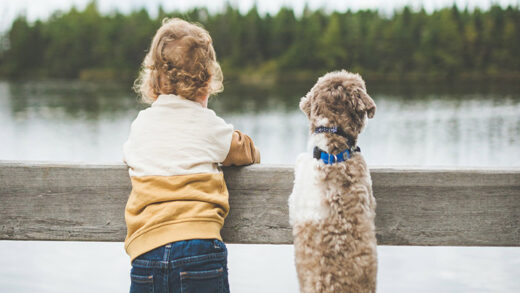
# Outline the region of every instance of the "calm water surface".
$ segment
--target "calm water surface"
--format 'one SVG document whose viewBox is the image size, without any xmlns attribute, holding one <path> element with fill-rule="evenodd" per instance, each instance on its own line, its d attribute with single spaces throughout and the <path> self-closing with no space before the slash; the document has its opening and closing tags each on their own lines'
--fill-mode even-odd
<svg viewBox="0 0 520 293">
<path fill-rule="evenodd" d="M 370 121 L 359 142 L 368 163 L 373 166 L 403 165 L 418 166 L 520 166 L 520 94 L 518 90 L 495 92 L 474 93 L 470 88 L 460 90 L 404 91 L 378 90 L 371 93 L 378 107 L 375 118 Z M 130 123 L 145 105 L 138 103 L 134 95 L 124 87 L 81 83 L 31 83 L 15 84 L 3 82 L 0 86 L 0 123 L 3 136 L 0 146 L 0 160 L 39 160 L 85 162 L 121 162 L 121 147 L 128 135 Z M 225 120 L 252 136 L 261 150 L 263 163 L 292 164 L 299 153 L 307 149 L 308 128 L 306 118 L 297 108 L 298 99 L 308 91 L 303 85 L 289 85 L 280 89 L 276 88 L 262 89 L 231 84 L 225 93 L 212 99 L 210 105 Z"/>
<path fill-rule="evenodd" d="M 378 107 L 375 118 L 370 121 L 359 142 L 369 166 L 474 167 L 520 167 L 520 90 L 504 88 L 398 88 L 388 87 L 371 89 L 369 83 L 368 88 Z M 109 163 L 121 162 L 121 148 L 128 135 L 130 123 L 143 107 L 126 86 L 73 82 L 34 82 L 16 83 L 0 82 L 0 160 L 22 160 Z M 129 264 L 121 243 L 53 242 L 26 242 L 0 241 L 0 292 L 127 292 Z M 392 247 L 379 247 L 379 264 L 378 287 L 380 292 L 520 292 L 520 250 L 515 248 Z M 307 150 L 307 121 L 297 108 L 298 102 L 312 84 L 292 84 L 264 88 L 227 83 L 224 93 L 212 99 L 210 105 L 218 114 L 237 128 L 251 135 L 261 150 L 263 163 L 274 164 L 292 164 L 299 153 Z M 297 284 L 292 255 L 292 246 L 230 245 L 230 281 L 233 292 L 297 292 Z"/>
</svg>

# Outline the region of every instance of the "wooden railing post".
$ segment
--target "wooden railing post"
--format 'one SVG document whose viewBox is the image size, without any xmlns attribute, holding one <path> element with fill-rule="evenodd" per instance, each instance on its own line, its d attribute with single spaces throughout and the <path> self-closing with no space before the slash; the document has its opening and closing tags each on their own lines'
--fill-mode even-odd
<svg viewBox="0 0 520 293">
<path fill-rule="evenodd" d="M 371 168 L 374 193 L 377 200 L 377 213 L 376 220 L 378 245 L 505 246 L 520 246 L 520 169 L 446 169 L 442 170 Z M 87 165 L 0 161 L 0 239 L 9 240 L 123 241 L 125 237 L 124 209 L 131 186 L 126 167 L 122 165 Z M 241 168 L 223 168 L 230 195 L 231 211 L 222 232 L 225 241 L 233 243 L 286 244 L 292 242 L 291 229 L 288 223 L 287 199 L 291 191 L 293 182 L 293 166 L 255 165 Z"/>
</svg>

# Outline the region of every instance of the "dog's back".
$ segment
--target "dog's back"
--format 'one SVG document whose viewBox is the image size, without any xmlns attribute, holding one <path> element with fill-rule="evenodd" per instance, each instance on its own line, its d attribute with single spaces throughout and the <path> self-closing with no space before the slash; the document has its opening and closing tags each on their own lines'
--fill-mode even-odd
<svg viewBox="0 0 520 293">
<path fill-rule="evenodd" d="M 348 164 L 336 165 L 323 165 L 308 155 L 300 155 L 295 168 L 295 179 L 293 192 L 289 198 L 290 220 L 293 230 L 295 254 L 295 258 L 301 292 L 375 292 L 375 283 L 377 270 L 376 245 L 374 221 L 375 211 L 375 201 L 372 195 L 370 175 L 362 156 L 358 154 L 349 160 Z"/>
</svg>

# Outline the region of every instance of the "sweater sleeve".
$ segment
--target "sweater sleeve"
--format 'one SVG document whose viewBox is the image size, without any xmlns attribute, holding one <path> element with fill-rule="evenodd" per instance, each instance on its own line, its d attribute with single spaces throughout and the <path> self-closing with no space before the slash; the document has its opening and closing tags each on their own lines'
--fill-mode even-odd
<svg viewBox="0 0 520 293">
<path fill-rule="evenodd" d="M 248 136 L 237 130 L 235 130 L 232 136 L 231 144 L 228 155 L 222 163 L 223 166 L 229 166 L 233 165 L 237 166 L 253 164 L 254 163 L 260 163 L 260 153 L 258 149 L 254 145 L 252 139 Z"/>
</svg>

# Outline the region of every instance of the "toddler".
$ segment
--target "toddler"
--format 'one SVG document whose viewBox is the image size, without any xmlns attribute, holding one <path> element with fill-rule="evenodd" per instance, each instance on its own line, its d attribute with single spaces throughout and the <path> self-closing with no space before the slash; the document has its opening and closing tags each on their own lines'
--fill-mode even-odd
<svg viewBox="0 0 520 293">
<path fill-rule="evenodd" d="M 141 111 L 131 125 L 130 135 L 124 146 L 124 161 L 128 165 L 132 188 L 125 210 L 127 229 L 125 248 L 132 261 L 130 292 L 229 292 L 227 272 L 227 249 L 221 238 L 220 232 L 229 209 L 227 186 L 218 165 L 245 165 L 260 162 L 260 155 L 250 138 L 228 124 L 207 107 L 208 96 L 222 91 L 222 73 L 216 58 L 210 34 L 200 26 L 176 18 L 164 20 L 154 37 L 149 50 L 143 62 L 140 75 L 135 84 L 135 89 L 151 106 Z"/>
</svg>

